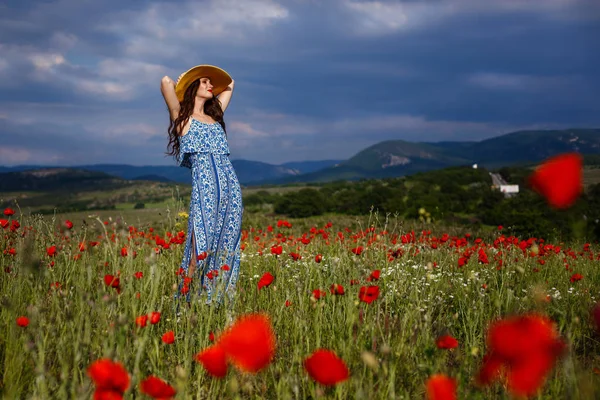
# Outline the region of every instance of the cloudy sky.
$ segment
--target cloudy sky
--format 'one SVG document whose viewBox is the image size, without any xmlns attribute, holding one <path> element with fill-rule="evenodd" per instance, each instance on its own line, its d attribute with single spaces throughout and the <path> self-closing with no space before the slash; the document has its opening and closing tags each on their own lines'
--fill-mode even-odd
<svg viewBox="0 0 600 400">
<path fill-rule="evenodd" d="M 174 160 L 166 155 L 168 115 L 160 90 L 160 78 L 166 74 L 174 78 L 196 64 L 216 64 L 229 72 L 236 82 L 233 98 L 225 114 L 232 159 L 255 160 L 278 164 L 289 161 L 349 158 L 362 149 L 383 140 L 434 141 L 480 140 L 520 129 L 600 127 L 600 0 L 405 0 L 401 1 L 323 0 L 199 0 L 190 1 L 92 0 L 11 0 L 0 2 L 0 165 L 75 165 L 99 163 L 126 163 L 136 165 L 172 165 Z"/>
</svg>

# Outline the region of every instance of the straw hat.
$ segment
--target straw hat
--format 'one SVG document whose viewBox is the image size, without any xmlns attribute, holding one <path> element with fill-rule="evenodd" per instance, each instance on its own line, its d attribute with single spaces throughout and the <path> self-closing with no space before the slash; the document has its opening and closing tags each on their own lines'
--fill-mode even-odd
<svg viewBox="0 0 600 400">
<path fill-rule="evenodd" d="M 222 69 L 218 67 L 210 65 L 199 65 L 192 68 L 180 75 L 177 81 L 175 89 L 177 97 L 180 102 L 183 101 L 185 92 L 189 85 L 197 79 L 204 77 L 210 78 L 213 88 L 213 94 L 216 96 L 225 90 L 232 81 L 232 79 L 228 73 Z"/>
</svg>

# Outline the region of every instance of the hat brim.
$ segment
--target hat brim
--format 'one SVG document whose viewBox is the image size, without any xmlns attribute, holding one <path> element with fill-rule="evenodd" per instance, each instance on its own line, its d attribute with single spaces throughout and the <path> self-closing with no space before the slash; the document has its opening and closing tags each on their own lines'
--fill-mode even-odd
<svg viewBox="0 0 600 400">
<path fill-rule="evenodd" d="M 182 102 L 186 91 L 190 84 L 201 77 L 206 77 L 210 78 L 213 89 L 213 95 L 217 96 L 226 89 L 228 85 L 232 82 L 232 79 L 228 73 L 222 69 L 218 67 L 210 65 L 199 65 L 190 69 L 182 74 L 177 81 L 175 89 L 178 100 Z"/>
</svg>

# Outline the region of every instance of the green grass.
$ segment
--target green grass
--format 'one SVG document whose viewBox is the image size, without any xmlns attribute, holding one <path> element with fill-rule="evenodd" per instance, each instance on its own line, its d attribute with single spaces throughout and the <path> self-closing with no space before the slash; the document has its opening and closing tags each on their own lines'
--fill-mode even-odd
<svg viewBox="0 0 600 400">
<path fill-rule="evenodd" d="M 598 337 L 589 320 L 589 311 L 597 300 L 600 280 L 599 262 L 579 255 L 584 243 L 568 243 L 562 249 L 574 248 L 575 259 L 562 253 L 544 255 L 545 265 L 513 245 L 503 251 L 504 268 L 496 269 L 494 241 L 499 232 L 481 232 L 490 264 L 479 264 L 476 251 L 466 266 L 457 268 L 460 253 L 446 242 L 433 249 L 429 235 L 419 242 L 402 244 L 401 236 L 414 229 L 418 239 L 422 230 L 430 230 L 436 238 L 445 233 L 463 237 L 464 228 L 411 223 L 375 215 L 363 218 L 338 216 L 291 220 L 292 228 L 277 227 L 277 218 L 256 214 L 244 215 L 245 244 L 235 302 L 220 308 L 203 305 L 203 297 L 194 296 L 191 308 L 183 307 L 180 319 L 175 315 L 174 293 L 183 246 L 175 245 L 156 256 L 153 235 L 185 230 L 186 221 L 177 215 L 188 207 L 183 204 L 171 209 L 110 211 L 41 217 L 26 215 L 19 218 L 23 235 L 6 232 L 0 250 L 15 248 L 16 256 L 0 253 L 1 270 L 0 287 L 2 295 L 0 353 L 2 361 L 0 394 L 4 398 L 90 398 L 95 388 L 85 369 L 96 360 L 105 356 L 122 362 L 132 379 L 126 398 L 140 398 L 139 382 L 151 374 L 170 382 L 178 391 L 178 398 L 252 398 L 287 399 L 322 398 L 407 399 L 424 398 L 424 383 L 431 374 L 443 373 L 457 379 L 459 399 L 506 399 L 510 396 L 499 383 L 487 388 L 476 387 L 473 381 L 486 351 L 485 332 L 490 321 L 516 313 L 537 311 L 552 317 L 569 350 L 550 373 L 538 399 L 591 399 L 600 396 L 600 378 L 591 371 L 600 366 Z M 209 377 L 193 356 L 209 345 L 209 331 L 220 332 L 226 326 L 228 314 L 238 316 L 252 312 L 265 312 L 270 316 L 277 338 L 277 353 L 272 363 L 256 375 L 243 374 L 232 368 L 223 380 Z M 333 350 L 347 363 L 351 378 L 331 389 L 318 386 L 303 369 L 303 360 L 319 347 Z M 359 287 L 377 283 L 381 289 L 381 297 L 369 305 L 358 301 Z M 160 323 L 139 329 L 134 322 L 137 316 L 159 310 L 162 314 Z M 435 339 L 446 332 L 457 338 L 460 346 L 453 350 L 436 349 Z M 104 285 L 103 276 L 120 272 L 122 294 Z M 279 233 L 286 237 L 283 254 L 277 258 L 269 253 Z M 270 287 L 257 291 L 257 281 L 264 272 L 271 272 L 276 278 Z M 161 334 L 173 329 L 177 340 L 171 345 L 161 344 Z M 333 282 L 345 286 L 345 296 L 332 296 L 328 289 Z M 310 227 L 323 228 L 329 220 L 333 225 L 325 231 L 329 238 L 311 234 Z M 386 248 L 403 250 L 404 255 L 389 263 Z M 319 288 L 328 292 L 323 300 L 311 301 L 311 291 Z M 366 364 L 361 356 L 366 351 L 376 357 L 376 368 Z M 32 322 L 25 328 L 17 327 L 15 319 L 23 314 Z M 100 241 L 98 246 L 79 252 L 79 242 Z M 376 269 L 381 271 L 381 280 L 369 283 L 365 280 Z M 121 257 L 120 251 L 125 245 L 138 256 Z M 583 280 L 572 284 L 569 279 L 574 272 L 584 275 Z M 358 257 L 349 250 L 360 244 L 366 250 Z M 58 254 L 50 259 L 45 250 L 56 244 Z M 76 224 L 71 231 L 61 225 L 67 217 Z M 313 239 L 306 245 L 294 240 L 305 234 Z M 302 259 L 294 262 L 289 256 L 290 251 L 300 252 Z M 54 282 L 62 283 L 60 291 L 49 287 Z M 324 255 L 321 264 L 313 261 L 316 254 Z M 129 226 L 135 226 L 142 234 L 129 233 Z M 133 278 L 136 271 L 143 271 L 143 279 Z M 600 248 L 593 244 L 590 250 L 597 256 Z M 476 231 L 467 246 L 475 246 Z M 360 285 L 350 285 L 350 279 L 359 279 Z M 342 231 L 344 242 L 335 240 Z M 565 260 L 573 271 L 565 270 Z"/>
</svg>

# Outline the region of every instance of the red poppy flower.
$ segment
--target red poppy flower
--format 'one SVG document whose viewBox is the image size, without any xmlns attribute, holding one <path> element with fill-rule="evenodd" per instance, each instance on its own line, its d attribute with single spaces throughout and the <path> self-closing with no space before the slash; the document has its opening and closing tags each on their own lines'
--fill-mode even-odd
<svg viewBox="0 0 600 400">
<path fill-rule="evenodd" d="M 321 254 L 317 254 L 315 257 L 315 261 L 316 263 L 320 263 L 322 260 L 322 256 Z"/>
<path fill-rule="evenodd" d="M 225 271 L 229 271 L 230 269 L 230 267 L 226 264 L 225 264 L 221 266 L 221 270 Z"/>
<path fill-rule="evenodd" d="M 381 274 L 380 270 L 373 270 L 370 275 L 367 279 L 367 281 L 371 282 L 372 281 L 376 281 L 380 279 L 380 274 Z"/>
<path fill-rule="evenodd" d="M 0 226 L 5 229 L 10 225 L 9 220 L 5 219 L 0 219 Z"/>
<path fill-rule="evenodd" d="M 299 253 L 291 252 L 289 253 L 291 258 L 295 261 L 297 261 L 301 259 L 302 257 Z"/>
<path fill-rule="evenodd" d="M 580 274 L 578 273 L 574 273 L 570 278 L 570 282 L 573 283 L 581 280 L 584 277 Z"/>
<path fill-rule="evenodd" d="M 276 246 L 272 246 L 270 252 L 271 250 L 271 254 L 277 255 L 281 255 L 282 253 L 283 247 L 280 245 L 274 245 Z"/>
<path fill-rule="evenodd" d="M 29 324 L 29 320 L 28 318 L 24 316 L 21 316 L 16 319 L 16 322 L 19 327 L 27 327 Z"/>
<path fill-rule="evenodd" d="M 493 323 L 488 332 L 487 341 L 489 349 L 478 377 L 479 384 L 488 384 L 497 378 L 503 367 L 506 371 L 509 391 L 518 396 L 529 396 L 535 394 L 542 385 L 548 372 L 552 369 L 554 363 L 564 350 L 565 345 L 559 338 L 552 321 L 542 316 L 533 314 L 529 315 L 512 317 Z"/>
<path fill-rule="evenodd" d="M 134 277 L 137 279 L 141 279 L 143 276 L 143 272 L 139 271 L 135 273 L 134 272 Z"/>
<path fill-rule="evenodd" d="M 137 325 L 140 327 L 146 327 L 148 320 L 148 316 L 146 315 L 141 315 L 143 316 L 138 316 L 135 321 L 136 325 Z"/>
<path fill-rule="evenodd" d="M 290 307 L 292 304 L 290 300 L 286 300 L 285 305 L 286 307 Z"/>
<path fill-rule="evenodd" d="M 201 363 L 208 373 L 214 377 L 221 378 L 225 377 L 227 373 L 227 369 L 226 356 L 225 352 L 222 347 L 218 344 L 216 344 L 207 348 L 195 356 L 195 360 Z"/>
<path fill-rule="evenodd" d="M 361 255 L 363 251 L 363 247 L 361 246 L 357 246 L 359 247 L 356 247 L 352 249 L 351 248 L 351 252 L 355 254 L 356 255 Z"/>
<path fill-rule="evenodd" d="M 165 400 L 170 399 L 176 394 L 176 390 L 170 385 L 166 382 L 154 376 L 150 376 L 140 383 L 140 391 L 145 394 L 155 399 L 163 399 Z"/>
<path fill-rule="evenodd" d="M 378 298 L 380 293 L 379 288 L 378 286 L 362 286 L 360 289 L 359 294 L 359 298 L 360 300 L 369 304 L 371 303 Z"/>
<path fill-rule="evenodd" d="M 344 287 L 341 285 L 337 284 L 333 284 L 330 286 L 330 290 L 331 294 L 338 295 L 343 295 L 345 294 Z"/>
<path fill-rule="evenodd" d="M 161 313 L 159 312 L 151 312 L 150 317 L 150 323 L 154 325 L 155 324 L 156 324 L 160 321 L 161 315 Z"/>
<path fill-rule="evenodd" d="M 104 281 L 105 285 L 115 288 L 117 288 L 120 286 L 120 282 L 119 278 L 109 274 L 106 274 L 104 277 Z"/>
<path fill-rule="evenodd" d="M 204 251 L 198 255 L 197 256 L 197 260 L 200 261 L 201 261 L 207 258 L 208 255 L 206 251 Z"/>
<path fill-rule="evenodd" d="M 426 384 L 427 390 L 427 400 L 456 400 L 457 398 L 456 392 L 457 386 L 455 379 L 453 379 L 445 375 L 441 374 L 437 374 L 432 376 L 428 379 Z"/>
<path fill-rule="evenodd" d="M 57 251 L 57 250 L 56 246 L 52 246 L 46 249 L 47 253 L 48 256 L 53 257 L 56 255 Z"/>
<path fill-rule="evenodd" d="M 260 279 L 258 282 L 258 290 L 262 289 L 263 287 L 267 287 L 272 283 L 274 279 L 273 275 L 269 272 L 266 272 Z"/>
<path fill-rule="evenodd" d="M 272 360 L 274 356 L 276 348 L 276 338 L 269 317 L 264 314 L 249 314 L 240 318 L 220 336 L 218 343 L 224 350 L 228 358 L 240 369 L 246 372 L 255 373 L 267 366 Z"/>
<path fill-rule="evenodd" d="M 130 382 L 130 378 L 129 375 L 121 363 L 113 361 L 109 359 L 100 359 L 91 364 L 87 371 L 88 374 L 94 382 L 96 387 L 96 393 L 94 394 L 94 398 L 121 398 L 129 386 Z"/>
<path fill-rule="evenodd" d="M 436 341 L 436 346 L 440 349 L 452 349 L 458 347 L 458 341 L 453 337 L 449 335 L 444 335 L 439 337 Z"/>
<path fill-rule="evenodd" d="M 560 209 L 569 207 L 575 202 L 582 191 L 582 158 L 580 154 L 576 153 L 566 153 L 551 158 L 545 161 L 530 177 L 528 181 L 532 188 L 546 198 L 549 204 L 554 207 Z"/>
<path fill-rule="evenodd" d="M 66 220 L 64 224 L 67 229 L 72 229 L 73 225 L 73 224 L 70 220 Z"/>
<path fill-rule="evenodd" d="M 316 289 L 312 291 L 312 297 L 316 300 L 318 300 L 324 297 L 325 297 L 326 293 L 325 291 L 318 289 Z"/>
<path fill-rule="evenodd" d="M 15 214 L 15 211 L 11 208 L 5 208 L 4 211 L 4 215 L 7 216 L 11 216 Z"/>
<path fill-rule="evenodd" d="M 169 331 L 162 335 L 162 341 L 166 344 L 170 344 L 174 343 L 175 340 L 174 333 L 173 331 Z"/>
<path fill-rule="evenodd" d="M 349 375 L 349 371 L 344 361 L 340 358 L 332 351 L 324 349 L 318 349 L 310 356 L 304 360 L 304 367 L 312 379 L 323 385 L 334 385 L 346 380 Z"/>
</svg>

